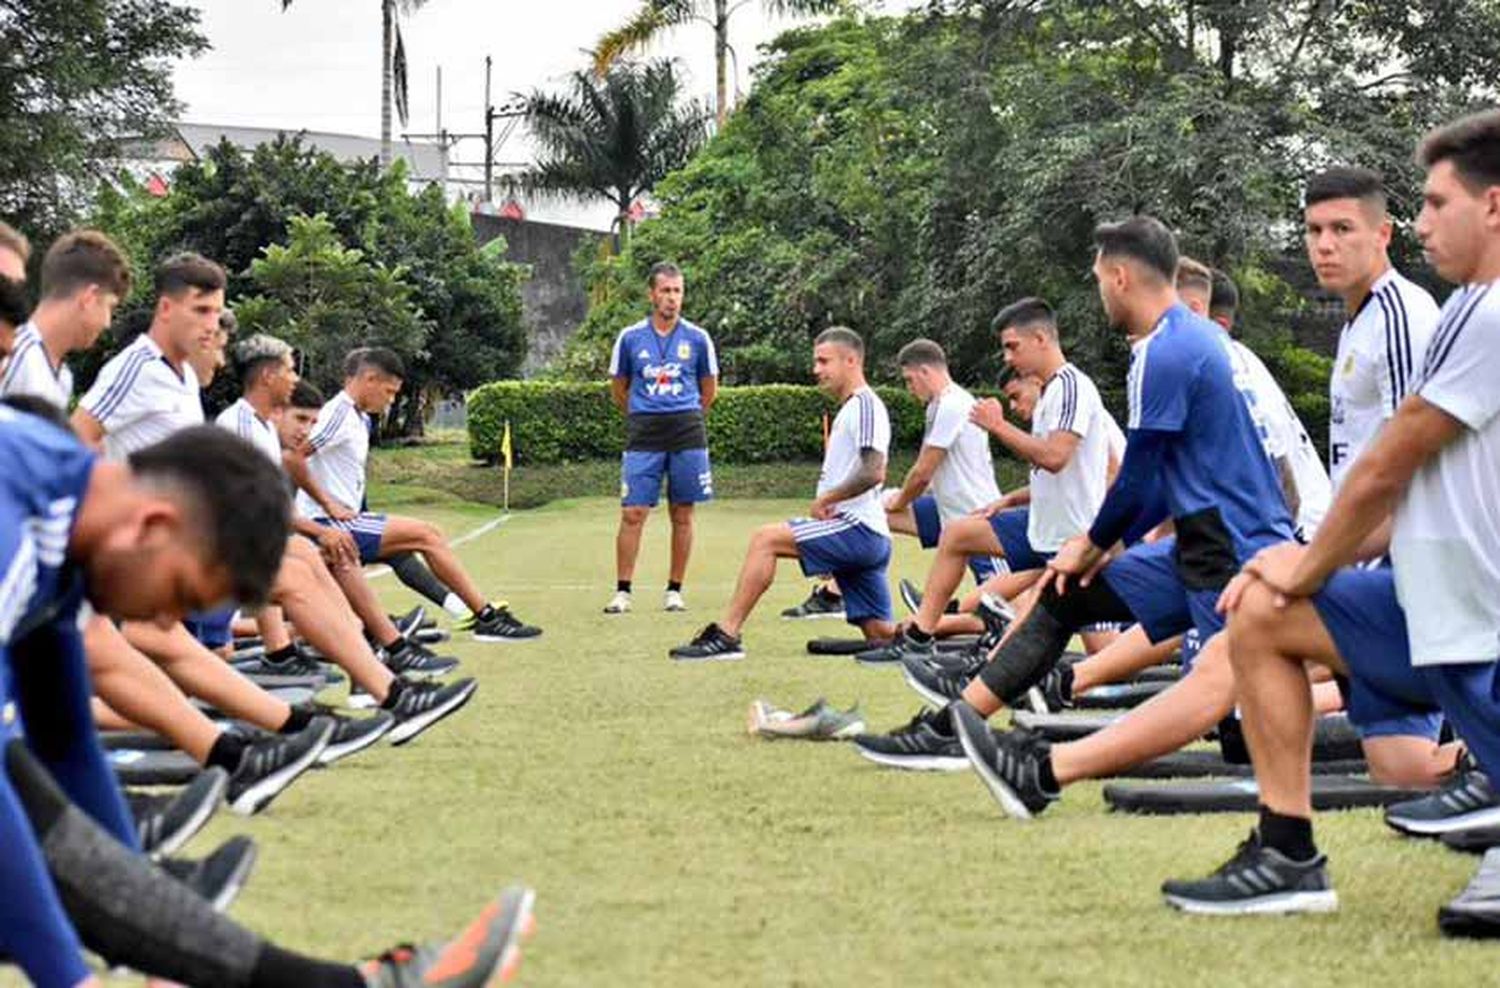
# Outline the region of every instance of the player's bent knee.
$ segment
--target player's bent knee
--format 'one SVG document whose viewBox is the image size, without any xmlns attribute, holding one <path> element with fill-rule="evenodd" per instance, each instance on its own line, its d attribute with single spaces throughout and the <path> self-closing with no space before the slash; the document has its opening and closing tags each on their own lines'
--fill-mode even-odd
<svg viewBox="0 0 1500 988">
<path fill-rule="evenodd" d="M 1435 789 L 1443 784 L 1447 777 L 1440 760 L 1436 756 L 1436 743 L 1425 738 L 1414 736 L 1385 736 L 1365 739 L 1363 747 L 1371 779 L 1381 785 L 1411 789 Z"/>
</svg>

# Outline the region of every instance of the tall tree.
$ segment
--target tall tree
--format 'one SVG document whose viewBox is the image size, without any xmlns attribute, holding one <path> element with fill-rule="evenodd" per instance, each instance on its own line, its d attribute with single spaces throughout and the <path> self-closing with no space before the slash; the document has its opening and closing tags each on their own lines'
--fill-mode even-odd
<svg viewBox="0 0 1500 988">
<path fill-rule="evenodd" d="M 121 139 L 153 135 L 180 110 L 173 93 L 170 64 L 176 59 L 200 53 L 207 44 L 197 29 L 199 13 L 186 4 L 156 0 L 10 0 L 0 4 L 0 214 L 40 239 L 66 225 L 85 204 L 106 162 L 116 158 Z"/>
<path fill-rule="evenodd" d="M 639 196 L 652 190 L 663 177 L 684 165 L 707 137 L 707 111 L 698 101 L 680 101 L 680 86 L 672 62 L 659 61 L 642 64 L 620 63 L 601 79 L 588 72 L 574 72 L 567 90 L 560 94 L 535 91 L 525 98 L 524 118 L 539 148 L 535 164 L 528 170 L 512 177 L 509 183 L 526 194 L 584 200 L 601 197 L 615 203 L 622 241 L 628 239 L 632 224 L 631 207 Z"/>
<path fill-rule="evenodd" d="M 602 37 L 595 48 L 595 72 L 602 75 L 626 53 L 640 50 L 671 28 L 697 22 L 710 26 L 714 32 L 716 93 L 715 116 L 718 127 L 723 128 L 728 112 L 728 58 L 731 51 L 729 29 L 731 16 L 749 0 L 644 0 L 640 8 L 623 24 Z M 830 13 L 848 5 L 844 0 L 762 0 L 763 8 L 775 15 L 814 15 Z"/>
<path fill-rule="evenodd" d="M 407 63 L 404 41 L 400 33 L 399 14 L 410 13 L 425 5 L 429 0 L 380 0 L 382 25 L 381 81 L 381 135 L 380 165 L 384 169 L 390 166 L 392 159 L 392 119 L 393 103 L 404 127 L 408 117 L 408 90 Z M 281 0 L 283 13 L 295 0 Z"/>
</svg>

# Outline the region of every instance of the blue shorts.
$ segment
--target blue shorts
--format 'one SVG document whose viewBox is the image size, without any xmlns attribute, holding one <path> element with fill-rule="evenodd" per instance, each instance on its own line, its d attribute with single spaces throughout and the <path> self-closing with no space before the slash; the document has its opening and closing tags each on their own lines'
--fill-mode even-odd
<svg viewBox="0 0 1500 988">
<path fill-rule="evenodd" d="M 368 564 L 378 561 L 381 557 L 381 546 L 388 519 L 385 514 L 362 513 L 348 521 L 340 521 L 318 516 L 313 519 L 317 524 L 346 531 L 355 539 L 361 563 Z"/>
<path fill-rule="evenodd" d="M 625 507 L 639 506 L 654 507 L 658 504 L 663 477 L 667 480 L 668 504 L 693 504 L 711 500 L 713 493 L 711 467 L 707 448 L 699 448 L 671 452 L 657 451 L 625 450 L 622 459 L 621 503 Z"/>
<path fill-rule="evenodd" d="M 1050 552 L 1038 552 L 1031 546 L 1027 533 L 1029 522 L 1029 509 L 1022 507 L 999 512 L 990 518 L 990 524 L 1004 552 L 1004 558 L 1012 573 L 1017 573 L 1044 568 L 1056 553 Z"/>
<path fill-rule="evenodd" d="M 936 548 L 941 535 L 942 525 L 935 496 L 923 495 L 910 504 L 916 524 L 919 543 L 925 549 Z M 1001 561 L 989 556 L 970 556 L 969 567 L 977 585 L 982 584 L 1001 571 L 1000 566 Z"/>
<path fill-rule="evenodd" d="M 1215 610 L 1220 592 L 1213 590 L 1191 590 L 1184 585 L 1178 572 L 1175 556 L 1176 539 L 1165 539 L 1152 543 L 1139 543 L 1108 564 L 1101 572 L 1105 581 L 1127 606 L 1154 644 L 1196 628 L 1204 643 L 1224 628 L 1224 620 Z"/>
<path fill-rule="evenodd" d="M 1405 617 L 1397 599 L 1392 568 L 1346 568 L 1334 574 L 1312 601 L 1348 670 L 1347 709 L 1351 721 L 1365 737 L 1403 735 L 1437 739 L 1443 718 L 1427 677 L 1411 663 Z"/>
<path fill-rule="evenodd" d="M 834 576 L 843 596 L 847 623 L 859 625 L 871 620 L 891 621 L 894 617 L 887 579 L 887 567 L 891 552 L 890 539 L 853 520 L 840 518 L 823 521 L 801 518 L 788 521 L 798 546 L 801 569 L 809 577 Z"/>
<path fill-rule="evenodd" d="M 184 619 L 183 624 L 191 635 L 201 644 L 212 651 L 231 644 L 233 639 L 232 626 L 236 608 L 228 607 L 218 610 L 193 614 Z"/>
</svg>

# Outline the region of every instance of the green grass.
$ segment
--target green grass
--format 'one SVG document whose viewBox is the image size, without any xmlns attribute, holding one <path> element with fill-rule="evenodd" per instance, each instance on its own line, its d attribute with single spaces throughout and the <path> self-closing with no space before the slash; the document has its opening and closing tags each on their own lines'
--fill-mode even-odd
<svg viewBox="0 0 1500 988">
<path fill-rule="evenodd" d="M 588 498 L 521 513 L 460 551 L 483 585 L 547 630 L 541 642 L 523 646 L 452 644 L 483 688 L 468 710 L 406 749 L 380 748 L 298 783 L 267 814 L 249 821 L 222 817 L 188 849 L 198 854 L 234 832 L 251 833 L 262 847 L 258 870 L 233 915 L 285 946 L 346 959 L 455 929 L 500 885 L 520 877 L 538 887 L 540 934 L 529 949 L 520 983 L 539 986 L 1296 985 L 1322 982 L 1369 985 L 1490 983 L 1495 950 L 1438 939 L 1434 911 L 1468 879 L 1475 861 L 1388 834 L 1374 811 L 1324 816 L 1318 826 L 1344 905 L 1334 917 L 1213 921 L 1182 917 L 1162 906 L 1156 889 L 1164 877 L 1199 874 L 1221 862 L 1250 826 L 1249 816 L 1135 819 L 1104 812 L 1097 784 L 1079 786 L 1040 821 L 1006 821 L 973 777 L 909 775 L 875 768 L 844 745 L 755 741 L 744 734 L 744 708 L 759 695 L 791 707 L 825 695 L 842 704 L 859 700 L 877 729 L 906 720 L 917 704 L 895 673 L 804 654 L 807 637 L 841 633 L 842 624 L 778 621 L 775 612 L 803 597 L 807 585 L 789 563 L 746 630 L 747 662 L 698 667 L 674 666 L 664 653 L 713 617 L 729 592 L 751 527 L 801 510 L 802 501 L 737 501 L 703 509 L 684 616 L 654 611 L 667 560 L 664 520 L 652 519 L 638 577 L 637 613 L 619 618 L 599 613 L 612 585 L 613 502 Z M 375 503 L 422 512 L 456 535 L 493 514 L 437 496 L 384 489 Z M 921 572 L 921 553 L 907 540 L 898 545 L 892 574 Z M 414 599 L 387 576 L 378 582 L 394 609 Z"/>
</svg>

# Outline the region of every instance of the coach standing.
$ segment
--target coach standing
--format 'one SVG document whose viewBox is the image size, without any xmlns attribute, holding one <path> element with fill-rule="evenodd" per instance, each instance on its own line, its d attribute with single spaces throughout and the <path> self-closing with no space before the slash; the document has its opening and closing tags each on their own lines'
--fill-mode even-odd
<svg viewBox="0 0 1500 988">
<path fill-rule="evenodd" d="M 672 536 L 671 567 L 663 606 L 666 611 L 686 610 L 681 590 L 692 546 L 694 504 L 712 498 L 712 477 L 708 453 L 705 416 L 717 394 L 718 363 L 712 341 L 705 331 L 681 317 L 685 283 L 679 267 L 666 262 L 653 265 L 647 277 L 652 314 L 640 323 L 622 330 L 615 342 L 610 365 L 612 398 L 626 415 L 627 435 L 622 464 L 622 513 L 616 542 L 617 590 L 604 612 L 614 614 L 630 611 L 632 580 L 643 529 L 651 509 L 658 504 L 663 477 L 667 480 Z"/>
</svg>

